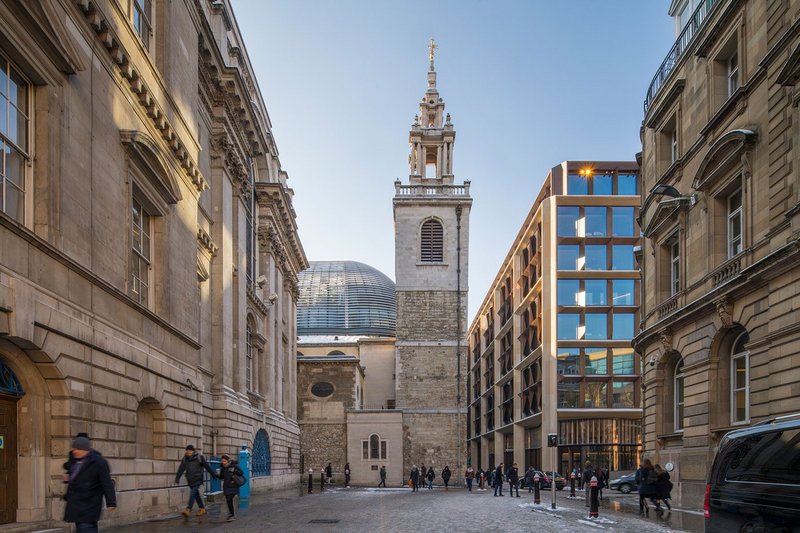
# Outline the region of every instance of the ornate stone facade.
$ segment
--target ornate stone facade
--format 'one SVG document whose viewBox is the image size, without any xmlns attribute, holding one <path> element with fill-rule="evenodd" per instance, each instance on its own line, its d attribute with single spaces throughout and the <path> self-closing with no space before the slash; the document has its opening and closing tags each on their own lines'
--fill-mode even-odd
<svg viewBox="0 0 800 533">
<path fill-rule="evenodd" d="M 20 194 L 0 201 L 0 365 L 17 376 L 23 394 L 0 388 L 0 407 L 17 416 L 17 426 L 0 428 L 6 444 L 0 471 L 5 497 L 0 498 L 0 522 L 31 529 L 56 525 L 63 515 L 61 468 L 75 433 L 88 432 L 94 447 L 109 460 L 119 493 L 118 509 L 108 522 L 127 523 L 182 508 L 186 493 L 172 482 L 183 448 L 191 442 L 207 456 L 252 447 L 257 431 L 267 431 L 269 468 L 250 478 L 254 491 L 298 482 L 299 428 L 296 419 L 295 311 L 297 273 L 308 265 L 298 237 L 287 174 L 281 168 L 266 112 L 229 1 L 147 2 L 153 11 L 134 18 L 134 2 L 105 0 L 34 0 L 27 2 L 0 1 L 0 64 L 16 90 L 12 101 L 3 96 L 2 105 L 20 112 L 25 128 L 4 136 L 24 163 L 14 182 L 0 183 Z"/>
<path fill-rule="evenodd" d="M 642 257 L 643 283 L 642 330 L 633 343 L 644 360 L 644 453 L 660 464 L 673 463 L 674 498 L 689 507 L 702 505 L 707 473 L 720 441 L 728 431 L 800 410 L 800 371 L 797 367 L 800 339 L 800 312 L 795 304 L 800 290 L 800 190 L 797 185 L 800 72 L 800 7 L 792 2 L 697 1 L 694 13 L 679 13 L 687 3 L 674 1 L 669 13 L 679 21 L 688 21 L 648 90 L 641 133 L 643 192 L 661 188 L 643 197 L 640 223 L 649 242 Z"/>
</svg>

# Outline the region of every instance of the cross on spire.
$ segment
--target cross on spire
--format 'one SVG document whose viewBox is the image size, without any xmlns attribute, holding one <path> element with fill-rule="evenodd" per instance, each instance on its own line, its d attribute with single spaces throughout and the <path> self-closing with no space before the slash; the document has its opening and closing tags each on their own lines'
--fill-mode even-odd
<svg viewBox="0 0 800 533">
<path fill-rule="evenodd" d="M 431 67 L 433 67 L 435 51 L 438 47 L 435 43 L 434 39 L 432 37 L 429 42 L 429 55 Z"/>
</svg>

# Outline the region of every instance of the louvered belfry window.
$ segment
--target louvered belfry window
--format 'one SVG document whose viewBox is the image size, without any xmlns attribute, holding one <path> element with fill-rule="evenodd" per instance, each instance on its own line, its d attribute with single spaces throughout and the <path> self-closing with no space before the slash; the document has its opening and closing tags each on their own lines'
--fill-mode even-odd
<svg viewBox="0 0 800 533">
<path fill-rule="evenodd" d="M 443 228 L 441 223 L 437 220 L 433 219 L 428 219 L 422 225 L 420 243 L 420 257 L 422 262 L 443 262 Z"/>
</svg>

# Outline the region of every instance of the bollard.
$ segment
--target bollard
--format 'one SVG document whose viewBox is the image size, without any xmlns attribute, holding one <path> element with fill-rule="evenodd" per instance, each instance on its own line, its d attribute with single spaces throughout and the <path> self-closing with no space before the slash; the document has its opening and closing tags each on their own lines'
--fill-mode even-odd
<svg viewBox="0 0 800 533">
<path fill-rule="evenodd" d="M 309 469 L 308 472 L 308 493 L 311 494 L 313 490 L 313 469 Z"/>
<path fill-rule="evenodd" d="M 325 473 L 323 468 L 320 473 L 320 490 L 323 491 L 324 491 L 325 479 Z"/>
<path fill-rule="evenodd" d="M 575 498 L 576 496 L 576 475 L 574 471 L 573 471 L 570 476 L 570 497 Z"/>
<path fill-rule="evenodd" d="M 240 500 L 239 505 L 240 508 L 245 509 L 249 507 L 249 500 L 251 489 L 251 478 L 252 474 L 250 470 L 250 453 L 246 445 L 242 445 L 239 455 L 239 468 L 244 472 L 245 484 L 240 488 L 239 497 Z"/>
<path fill-rule="evenodd" d="M 534 475 L 534 504 L 540 504 L 540 477 L 538 473 Z"/>
<path fill-rule="evenodd" d="M 598 494 L 599 492 L 598 481 L 596 477 L 592 476 L 590 483 L 590 511 L 589 518 L 597 518 L 599 515 L 599 503 Z"/>
</svg>

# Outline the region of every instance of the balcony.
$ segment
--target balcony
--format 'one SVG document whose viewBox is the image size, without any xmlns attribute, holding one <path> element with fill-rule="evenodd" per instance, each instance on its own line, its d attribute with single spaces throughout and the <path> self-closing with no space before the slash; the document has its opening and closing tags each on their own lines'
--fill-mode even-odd
<svg viewBox="0 0 800 533">
<path fill-rule="evenodd" d="M 463 185 L 436 185 L 432 184 L 428 185 L 403 185 L 398 179 L 395 183 L 396 196 L 403 197 L 421 197 L 440 196 L 465 197 L 469 197 L 470 181 L 465 181 Z"/>
<path fill-rule="evenodd" d="M 706 19 L 708 14 L 716 4 L 720 3 L 722 0 L 702 0 L 700 4 L 695 10 L 691 18 L 668 53 L 655 75 L 648 89 L 646 97 L 644 101 L 644 113 L 645 115 L 677 64 L 683 58 Z"/>
</svg>

